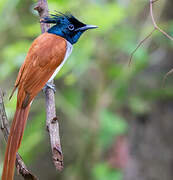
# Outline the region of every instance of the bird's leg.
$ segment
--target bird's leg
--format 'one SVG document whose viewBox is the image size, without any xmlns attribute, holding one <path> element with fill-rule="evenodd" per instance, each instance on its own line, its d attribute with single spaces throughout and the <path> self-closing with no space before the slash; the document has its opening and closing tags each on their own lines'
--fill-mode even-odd
<svg viewBox="0 0 173 180">
<path fill-rule="evenodd" d="M 53 90 L 55 94 L 56 91 L 55 84 L 54 84 L 47 82 L 43 88 L 44 89 L 42 89 L 45 94 L 47 88 L 49 88 Z"/>
</svg>

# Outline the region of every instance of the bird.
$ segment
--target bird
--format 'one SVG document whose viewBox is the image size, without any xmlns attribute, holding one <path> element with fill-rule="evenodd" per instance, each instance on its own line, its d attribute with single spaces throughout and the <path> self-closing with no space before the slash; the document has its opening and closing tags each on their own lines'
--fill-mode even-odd
<svg viewBox="0 0 173 180">
<path fill-rule="evenodd" d="M 1 180 L 13 180 L 14 176 L 15 164 L 16 158 L 16 154 L 20 146 L 26 124 L 31 104 L 34 99 L 39 92 L 46 86 L 51 88 L 50 83 L 62 67 L 72 52 L 73 46 L 76 42 L 77 43 L 80 37 L 85 31 L 89 29 L 94 29 L 98 27 L 94 25 L 88 25 L 80 21 L 70 13 L 56 13 L 44 18 L 39 21 L 43 23 L 53 24 L 47 31 L 36 38 L 31 45 L 28 52 L 26 57 L 19 71 L 10 99 L 17 88 L 18 92 L 17 93 L 17 98 L 16 109 L 10 130 L 10 133 L 8 138 L 4 161 L 2 176 Z"/>
</svg>

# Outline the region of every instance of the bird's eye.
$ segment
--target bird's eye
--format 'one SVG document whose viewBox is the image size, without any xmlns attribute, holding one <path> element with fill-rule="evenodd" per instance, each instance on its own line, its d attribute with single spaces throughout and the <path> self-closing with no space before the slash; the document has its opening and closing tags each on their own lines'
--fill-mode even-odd
<svg viewBox="0 0 173 180">
<path fill-rule="evenodd" d="M 72 24 L 71 23 L 68 27 L 68 28 L 70 31 L 74 30 L 74 25 Z"/>
</svg>

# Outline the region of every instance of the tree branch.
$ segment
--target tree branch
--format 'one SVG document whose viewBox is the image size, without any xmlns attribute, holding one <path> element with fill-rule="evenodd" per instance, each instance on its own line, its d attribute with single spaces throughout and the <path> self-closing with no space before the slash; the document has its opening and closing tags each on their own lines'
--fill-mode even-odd
<svg viewBox="0 0 173 180">
<path fill-rule="evenodd" d="M 46 102 L 46 106 L 47 120 L 46 121 L 47 129 L 49 133 L 51 145 L 53 161 L 55 165 L 56 169 L 60 170 L 60 172 L 63 168 L 63 157 L 60 140 L 59 131 L 59 124 L 58 119 L 56 116 L 55 99 L 54 92 L 52 89 L 48 88 L 46 88 L 45 94 Z M 47 0 L 38 0 L 38 2 L 35 8 L 33 9 L 37 10 L 41 19 L 47 16 L 49 16 Z M 46 23 L 41 23 L 41 29 L 42 33 L 46 32 L 50 26 Z M 53 80 L 51 83 L 53 84 Z"/>
<path fill-rule="evenodd" d="M 132 59 L 137 50 L 142 46 L 144 42 L 150 38 L 156 29 L 155 28 L 142 40 L 141 40 L 137 46 L 133 51 L 130 56 L 129 62 L 128 64 L 130 67 L 130 65 L 132 61 Z"/>
<path fill-rule="evenodd" d="M 158 1 L 160 0 L 149 0 L 150 10 L 150 14 L 154 28 L 151 32 L 152 33 L 150 33 L 142 40 L 131 54 L 130 59 L 128 64 L 130 65 L 133 57 L 135 53 L 142 44 L 150 37 L 151 37 L 151 36 L 155 30 L 158 30 L 160 32 L 169 39 L 173 41 L 173 37 L 172 37 L 169 35 L 158 26 L 155 20 L 153 13 L 153 4 Z M 171 70 L 165 75 L 164 80 L 165 81 L 168 75 L 170 75 L 173 71 L 173 70 Z"/>
<path fill-rule="evenodd" d="M 158 1 L 160 0 L 150 0 L 150 13 L 155 30 L 156 29 L 159 31 L 169 39 L 173 41 L 173 37 L 172 37 L 169 35 L 158 26 L 155 20 L 153 13 L 153 4 Z"/>
<path fill-rule="evenodd" d="M 3 98 L 3 93 L 1 89 L 0 90 L 0 119 L 1 129 L 3 134 L 6 141 L 7 142 L 10 130 L 9 122 L 7 118 L 6 111 L 5 113 L 5 108 Z M 18 173 L 20 173 L 23 177 L 26 180 L 38 180 L 34 175 L 30 173 L 23 161 L 20 155 L 19 154 L 18 152 L 16 155 L 16 166 Z"/>
</svg>

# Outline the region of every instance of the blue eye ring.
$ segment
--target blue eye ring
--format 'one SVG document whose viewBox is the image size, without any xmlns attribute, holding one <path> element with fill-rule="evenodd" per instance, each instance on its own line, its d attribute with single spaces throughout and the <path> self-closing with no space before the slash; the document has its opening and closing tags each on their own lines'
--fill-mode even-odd
<svg viewBox="0 0 173 180">
<path fill-rule="evenodd" d="M 71 23 L 68 27 L 69 30 L 72 31 L 74 30 L 74 25 L 72 24 Z"/>
</svg>

